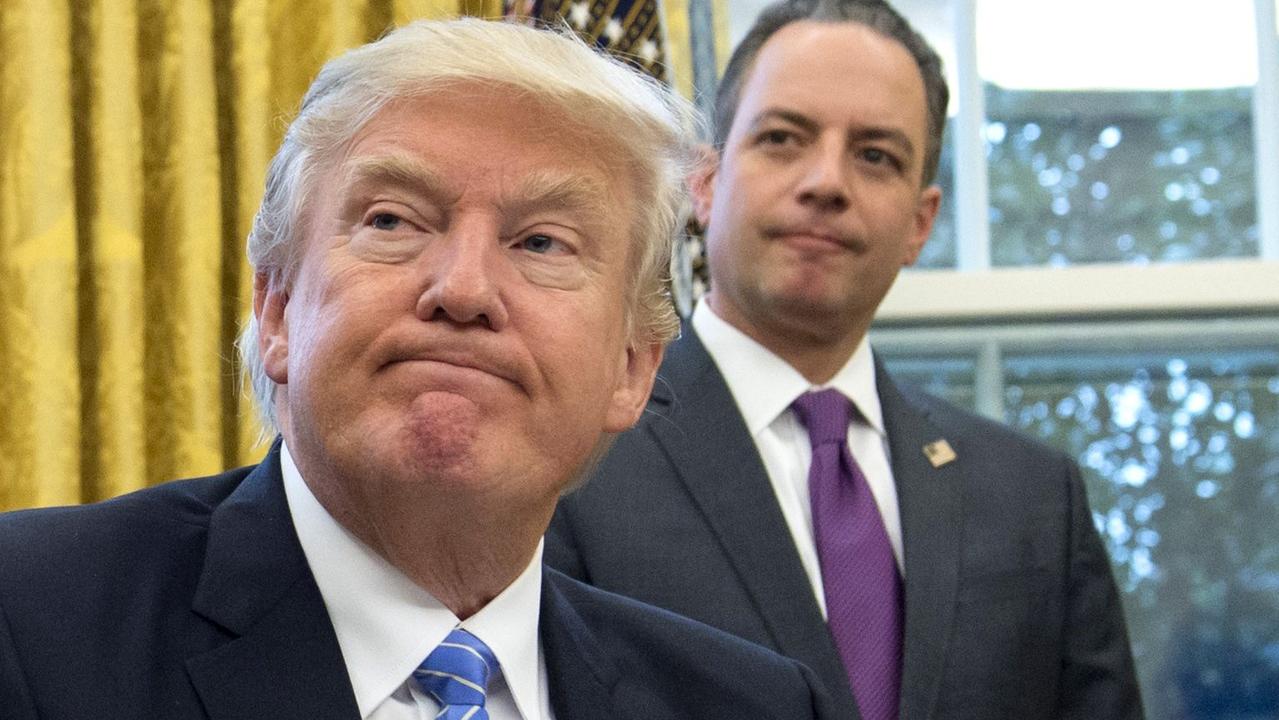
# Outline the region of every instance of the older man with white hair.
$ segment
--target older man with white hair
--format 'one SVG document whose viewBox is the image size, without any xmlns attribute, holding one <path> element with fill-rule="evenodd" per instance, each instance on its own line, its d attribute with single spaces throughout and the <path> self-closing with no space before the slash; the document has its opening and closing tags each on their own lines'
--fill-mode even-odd
<svg viewBox="0 0 1279 720">
<path fill-rule="evenodd" d="M 507 24 L 464 20 L 413 24 L 328 63 L 311 87 L 270 168 L 264 200 L 248 242 L 255 278 L 253 317 L 241 346 L 265 418 L 281 435 L 261 465 L 162 486 L 95 506 L 15 513 L 0 519 L 0 704 L 5 720 L 79 718 L 559 718 L 813 718 L 829 712 L 807 669 L 768 651 L 654 608 L 595 590 L 542 567 L 542 538 L 559 496 L 644 408 L 665 344 L 679 327 L 663 288 L 670 247 L 682 224 L 692 112 L 666 90 L 564 35 Z"/>
</svg>

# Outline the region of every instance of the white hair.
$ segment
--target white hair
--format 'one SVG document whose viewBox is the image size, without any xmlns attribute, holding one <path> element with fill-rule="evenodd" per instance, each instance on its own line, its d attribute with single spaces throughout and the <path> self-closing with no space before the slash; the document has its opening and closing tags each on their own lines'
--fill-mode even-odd
<svg viewBox="0 0 1279 720">
<path fill-rule="evenodd" d="M 311 85 L 268 170 L 263 199 L 248 238 L 248 260 L 256 273 L 266 273 L 289 285 L 299 259 L 305 212 L 318 177 L 367 122 L 390 102 L 466 83 L 483 83 L 512 88 L 556 108 L 603 140 L 610 140 L 633 171 L 637 211 L 628 255 L 635 272 L 627 290 L 627 329 L 633 343 L 669 342 L 678 333 L 679 321 L 667 289 L 673 244 L 682 236 L 688 209 L 686 179 L 695 162 L 694 140 L 703 121 L 690 104 L 653 79 L 594 50 L 568 32 L 536 29 L 512 23 L 467 18 L 447 21 L 418 21 L 395 30 L 377 41 L 352 50 L 328 62 Z M 257 319 L 251 317 L 238 342 L 239 350 L 262 419 L 268 428 L 277 430 L 274 405 L 275 384 L 266 374 L 259 351 Z"/>
</svg>

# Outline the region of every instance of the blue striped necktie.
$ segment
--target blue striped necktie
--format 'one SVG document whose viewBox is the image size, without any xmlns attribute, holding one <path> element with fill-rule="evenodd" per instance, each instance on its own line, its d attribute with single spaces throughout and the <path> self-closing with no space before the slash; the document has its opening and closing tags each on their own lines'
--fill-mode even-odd
<svg viewBox="0 0 1279 720">
<path fill-rule="evenodd" d="M 442 709 L 435 717 L 439 720 L 488 720 L 489 716 L 484 706 L 489 681 L 499 671 L 499 664 L 489 647 L 477 637 L 461 628 L 455 628 L 428 656 L 413 674 L 420 687 L 435 699 Z"/>
</svg>

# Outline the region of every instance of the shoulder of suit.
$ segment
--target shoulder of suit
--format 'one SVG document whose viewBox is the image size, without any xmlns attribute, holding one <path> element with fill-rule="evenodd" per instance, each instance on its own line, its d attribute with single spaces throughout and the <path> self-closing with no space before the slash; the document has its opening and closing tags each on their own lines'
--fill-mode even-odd
<svg viewBox="0 0 1279 720">
<path fill-rule="evenodd" d="M 695 382 L 708 371 L 717 371 L 714 361 L 689 323 L 682 326 L 680 336 L 667 346 L 663 361 L 659 367 L 650 402 L 650 407 L 670 404 L 679 400 L 679 394 L 691 383 Z"/>
<path fill-rule="evenodd" d="M 892 382 L 903 398 L 921 412 L 942 431 L 944 438 L 956 446 L 961 444 L 979 447 L 992 445 L 1015 446 L 1023 451 L 1052 457 L 1053 461 L 1070 461 L 1066 453 L 1002 421 L 992 419 L 927 392 L 919 388 L 894 378 Z"/>
<path fill-rule="evenodd" d="M 797 662 L 755 644 L 681 616 L 577 582 L 550 569 L 544 577 L 581 622 L 580 631 L 590 635 L 589 645 L 604 654 L 617 670 L 620 684 L 630 685 L 625 691 L 614 689 L 646 709 L 685 707 L 690 717 L 811 718 L 820 694 L 810 673 Z"/>
<path fill-rule="evenodd" d="M 168 482 L 95 504 L 14 511 L 0 515 L 0 586 L 22 580 L 29 583 L 56 582 L 59 577 L 71 583 L 80 581 L 76 574 L 144 572 L 149 564 L 170 555 L 180 555 L 179 546 L 192 537 L 204 538 L 211 513 L 240 483 L 252 468 L 242 468 L 214 476 Z"/>
<path fill-rule="evenodd" d="M 595 633 L 622 639 L 639 647 L 655 650 L 667 645 L 683 652 L 704 650 L 717 657 L 726 658 L 749 659 L 766 666 L 777 666 L 794 663 L 772 651 L 705 624 L 654 606 L 583 583 L 548 567 L 544 579 L 555 587 Z"/>
</svg>

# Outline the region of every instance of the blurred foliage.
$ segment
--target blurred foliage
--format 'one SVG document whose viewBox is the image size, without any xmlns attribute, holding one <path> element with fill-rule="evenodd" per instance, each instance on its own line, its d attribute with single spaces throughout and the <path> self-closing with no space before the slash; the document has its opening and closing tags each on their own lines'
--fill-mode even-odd
<svg viewBox="0 0 1279 720">
<path fill-rule="evenodd" d="M 1141 263 L 1258 255 L 1259 235 L 1256 212 L 1250 88 L 1168 91 L 1011 91 L 988 84 L 986 94 L 992 264 L 996 266 L 1061 265 L 1106 262 Z"/>
<path fill-rule="evenodd" d="M 1169 91 L 1044 91 L 1010 90 L 987 84 L 985 134 L 988 168 L 992 265 L 997 266 L 1055 266 L 1107 262 L 1148 263 L 1212 258 L 1257 256 L 1259 249 L 1251 111 L 1252 88 Z M 956 267 L 955 174 L 952 118 L 947 127 L 936 183 L 943 189 L 943 205 L 917 268 L 951 268 Z"/>
<path fill-rule="evenodd" d="M 964 355 L 932 356 L 889 356 L 884 359 L 896 380 L 916 387 L 959 406 L 972 410 L 976 409 L 975 378 L 975 362 L 972 357 Z"/>
<path fill-rule="evenodd" d="M 1209 720 L 1279 718 L 1279 484 L 1279 351 L 1150 355 L 1027 356 L 1006 358 L 1006 421 L 1077 458 L 1083 467 L 1095 519 L 1116 565 L 1150 718 Z"/>
</svg>

